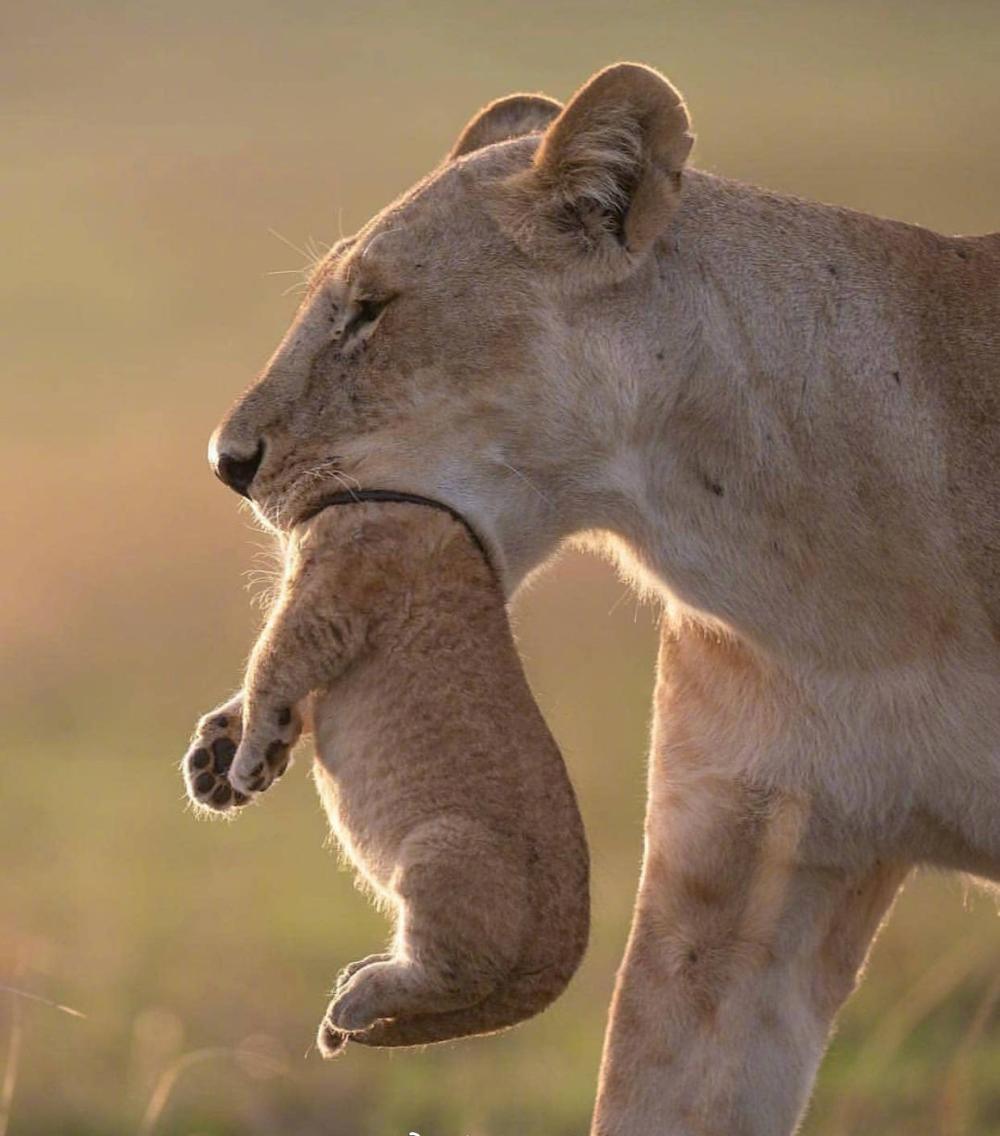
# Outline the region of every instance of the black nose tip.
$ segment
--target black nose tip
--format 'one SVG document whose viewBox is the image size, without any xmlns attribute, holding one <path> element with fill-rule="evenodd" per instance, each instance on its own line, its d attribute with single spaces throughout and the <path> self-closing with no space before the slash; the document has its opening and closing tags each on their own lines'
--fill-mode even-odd
<svg viewBox="0 0 1000 1136">
<path fill-rule="evenodd" d="M 264 451 L 264 443 L 262 439 L 253 454 L 247 458 L 239 458 L 224 451 L 219 453 L 214 469 L 217 476 L 229 487 L 245 497 L 249 497 L 249 489 L 260 466 Z"/>
</svg>

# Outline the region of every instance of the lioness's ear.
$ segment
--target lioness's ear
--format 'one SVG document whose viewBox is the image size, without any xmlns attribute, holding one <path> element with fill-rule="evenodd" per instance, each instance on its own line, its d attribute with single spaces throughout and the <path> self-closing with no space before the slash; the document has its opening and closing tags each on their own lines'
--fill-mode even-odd
<svg viewBox="0 0 1000 1136">
<path fill-rule="evenodd" d="M 582 87 L 546 131 L 529 172 L 516 176 L 510 186 L 516 200 L 514 211 L 506 210 L 515 237 L 530 252 L 563 258 L 599 255 L 606 264 L 618 263 L 619 270 L 642 255 L 668 224 L 680 200 L 681 172 L 694 141 L 685 104 L 676 89 L 658 72 L 639 64 L 621 63 L 601 71 Z"/>
<path fill-rule="evenodd" d="M 448 155 L 448 161 L 497 142 L 504 141 L 542 130 L 558 115 L 562 108 L 560 103 L 543 95 L 515 94 L 494 101 L 486 106 L 471 119 Z"/>
</svg>

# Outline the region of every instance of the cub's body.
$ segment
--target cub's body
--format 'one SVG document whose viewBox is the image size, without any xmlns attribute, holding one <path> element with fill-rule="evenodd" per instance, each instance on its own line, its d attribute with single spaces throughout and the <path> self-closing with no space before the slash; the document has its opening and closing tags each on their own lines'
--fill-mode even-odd
<svg viewBox="0 0 1000 1136">
<path fill-rule="evenodd" d="M 489 567 L 457 521 L 410 505 L 363 505 L 329 510 L 311 524 L 312 559 L 308 569 L 349 624 L 353 604 L 367 625 L 366 646 L 338 679 L 315 695 L 316 781 L 336 836 L 364 877 L 397 915 L 397 934 L 390 954 L 350 972 L 330 1010 L 329 1021 L 367 1044 L 406 1045 L 496 1030 L 540 1011 L 562 991 L 581 959 L 588 931 L 588 869 L 582 823 L 561 758 L 528 688 L 508 626 L 502 595 Z M 320 1044 L 337 1044 L 329 1029 Z M 358 545 L 343 561 L 343 547 Z"/>
<path fill-rule="evenodd" d="M 510 633 L 502 592 L 491 568 L 459 522 L 442 512 L 411 504 L 361 503 L 327 509 L 288 536 L 283 588 L 251 657 L 242 696 L 204 718 L 185 763 L 190 795 L 205 806 L 222 812 L 245 803 L 280 777 L 303 718 L 296 707 L 315 691 L 316 780 L 334 831 L 347 855 L 396 919 L 391 949 L 345 968 L 319 1034 L 319 1048 L 330 1056 L 349 1038 L 373 1046 L 413 1045 L 502 1029 L 539 1012 L 561 993 L 583 956 L 589 927 L 588 856 L 582 823 L 561 756 L 533 699 Z"/>
</svg>

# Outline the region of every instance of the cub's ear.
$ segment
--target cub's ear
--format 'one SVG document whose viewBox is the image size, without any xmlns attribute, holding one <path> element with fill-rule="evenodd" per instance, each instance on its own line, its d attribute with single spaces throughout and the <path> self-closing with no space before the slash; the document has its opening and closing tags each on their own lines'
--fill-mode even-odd
<svg viewBox="0 0 1000 1136">
<path fill-rule="evenodd" d="M 530 254 L 582 268 L 587 261 L 595 270 L 612 269 L 619 275 L 640 259 L 670 222 L 680 200 L 682 170 L 694 142 L 683 97 L 660 73 L 642 65 L 622 62 L 598 73 L 579 90 L 545 132 L 530 169 L 507 182 L 509 195 L 500 212 L 514 238 Z"/>
<path fill-rule="evenodd" d="M 516 138 L 530 133 L 542 131 L 563 110 L 560 103 L 543 95 L 529 94 L 515 94 L 494 101 L 486 106 L 471 119 L 448 155 L 449 161 L 491 144 Z"/>
</svg>

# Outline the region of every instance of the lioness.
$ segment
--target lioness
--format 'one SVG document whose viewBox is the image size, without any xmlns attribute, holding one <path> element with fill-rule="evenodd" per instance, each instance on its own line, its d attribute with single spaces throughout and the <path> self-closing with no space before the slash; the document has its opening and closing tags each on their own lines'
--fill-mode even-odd
<svg viewBox="0 0 1000 1136">
<path fill-rule="evenodd" d="M 338 478 L 438 497 L 466 515 L 488 540 L 509 592 L 571 537 L 608 550 L 663 606 L 644 865 L 632 932 L 614 999 L 593 1128 L 598 1136 L 785 1134 L 797 1127 L 836 1012 L 852 989 L 874 934 L 911 867 L 927 863 L 998 879 L 1000 870 L 1000 236 L 949 238 L 920 228 L 770 193 L 687 168 L 693 136 L 683 99 L 660 74 L 623 63 L 595 75 L 565 106 L 538 96 L 513 96 L 485 108 L 430 176 L 328 254 L 273 360 L 217 428 L 209 453 L 217 472 L 278 530 Z"/>
<path fill-rule="evenodd" d="M 301 719 L 298 708 L 311 695 L 317 754 L 315 778 L 336 836 L 368 884 L 395 917 L 392 950 L 357 961 L 343 971 L 317 1038 L 321 1053 L 333 1057 L 348 1040 L 376 1046 L 413 1045 L 496 1031 L 540 1012 L 562 992 L 583 957 L 589 924 L 588 857 L 581 817 L 559 752 L 531 695 L 514 646 L 498 581 L 462 525 L 444 512 L 412 503 L 351 502 L 330 506 L 294 529 L 287 542 L 283 587 L 250 658 L 241 705 L 210 714 L 201 724 L 183 766 L 190 796 L 209 810 L 229 811 L 270 786 L 287 765 L 289 734 Z"/>
</svg>

